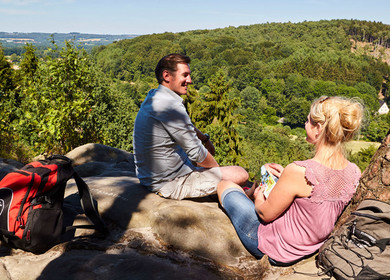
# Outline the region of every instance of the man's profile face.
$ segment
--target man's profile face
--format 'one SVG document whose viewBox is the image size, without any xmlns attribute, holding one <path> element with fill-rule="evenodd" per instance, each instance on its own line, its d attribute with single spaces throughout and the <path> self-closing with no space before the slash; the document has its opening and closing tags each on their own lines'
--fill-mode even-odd
<svg viewBox="0 0 390 280">
<path fill-rule="evenodd" d="M 187 86 L 192 83 L 192 82 L 190 74 L 191 73 L 189 65 L 184 63 L 181 63 L 177 64 L 177 70 L 174 72 L 169 73 L 169 82 L 166 86 L 173 91 L 179 95 L 186 95 L 187 93 Z"/>
</svg>

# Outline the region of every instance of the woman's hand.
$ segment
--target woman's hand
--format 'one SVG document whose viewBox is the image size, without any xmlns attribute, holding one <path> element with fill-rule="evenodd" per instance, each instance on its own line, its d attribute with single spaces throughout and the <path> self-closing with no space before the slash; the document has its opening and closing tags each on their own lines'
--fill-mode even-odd
<svg viewBox="0 0 390 280">
<path fill-rule="evenodd" d="M 284 169 L 280 164 L 274 163 L 268 163 L 264 165 L 268 172 L 273 175 L 277 177 L 277 178 L 281 178 L 280 177 Z"/>
<path fill-rule="evenodd" d="M 250 198 L 253 202 L 254 198 L 254 193 L 257 188 L 258 190 L 258 183 L 255 181 L 252 186 L 251 188 L 244 188 L 244 190 L 245 194 L 248 196 L 249 200 Z"/>
<path fill-rule="evenodd" d="M 264 187 L 262 184 L 258 185 L 260 186 L 255 189 L 253 194 L 254 200 L 258 206 L 264 203 L 266 199 L 265 200 L 264 191 Z"/>
</svg>

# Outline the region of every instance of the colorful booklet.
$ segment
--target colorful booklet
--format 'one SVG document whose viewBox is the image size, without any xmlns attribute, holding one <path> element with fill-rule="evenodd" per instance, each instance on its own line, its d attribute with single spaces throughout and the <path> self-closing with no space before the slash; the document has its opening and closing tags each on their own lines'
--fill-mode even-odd
<svg viewBox="0 0 390 280">
<path fill-rule="evenodd" d="M 264 187 L 265 187 L 264 192 L 264 196 L 267 198 L 270 193 L 275 185 L 278 179 L 277 177 L 271 174 L 266 170 L 265 166 L 262 166 L 261 169 L 261 182 Z"/>
</svg>

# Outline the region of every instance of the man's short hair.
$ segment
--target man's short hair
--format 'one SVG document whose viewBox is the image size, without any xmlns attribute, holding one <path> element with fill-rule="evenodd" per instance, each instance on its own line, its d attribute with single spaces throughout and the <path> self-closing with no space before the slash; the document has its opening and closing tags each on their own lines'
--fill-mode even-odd
<svg viewBox="0 0 390 280">
<path fill-rule="evenodd" d="M 169 54 L 163 57 L 158 63 L 155 69 L 155 74 L 159 84 L 163 83 L 163 71 L 166 70 L 172 73 L 176 71 L 177 69 L 177 64 L 182 63 L 189 64 L 191 60 L 188 56 L 176 53 L 172 53 L 174 54 Z"/>
</svg>

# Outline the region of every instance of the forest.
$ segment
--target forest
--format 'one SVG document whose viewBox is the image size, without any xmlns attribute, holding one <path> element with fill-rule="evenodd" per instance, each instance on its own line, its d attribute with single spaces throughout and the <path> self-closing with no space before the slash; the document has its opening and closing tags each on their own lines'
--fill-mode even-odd
<svg viewBox="0 0 390 280">
<path fill-rule="evenodd" d="M 178 52 L 190 56 L 193 83 L 185 100 L 186 107 L 195 125 L 210 136 L 216 147 L 216 158 L 221 165 L 238 164 L 246 168 L 253 177 L 257 175 L 261 165 L 267 162 L 276 162 L 285 165 L 293 161 L 306 159 L 313 154 L 313 147 L 305 142 L 304 124 L 312 101 L 321 95 L 355 97 L 365 105 L 365 120 L 358 140 L 380 142 L 390 128 L 390 114 L 378 115 L 379 101 L 389 102 L 390 44 L 390 26 L 377 22 L 350 20 L 332 20 L 327 21 L 292 23 L 270 23 L 217 29 L 145 35 L 95 47 L 89 51 L 77 47 L 73 41 L 66 41 L 62 47 L 53 40 L 45 51 L 39 51 L 32 45 L 26 45 L 17 65 L 5 56 L 4 47 L 0 47 L 0 109 L 2 118 L 0 125 L 0 156 L 25 161 L 39 154 L 65 153 L 82 144 L 94 142 L 132 151 L 132 132 L 135 116 L 148 91 L 158 85 L 154 75 L 154 69 L 159 59 L 169 53 Z M 377 148 L 370 147 L 347 156 L 363 170 Z"/>
</svg>

